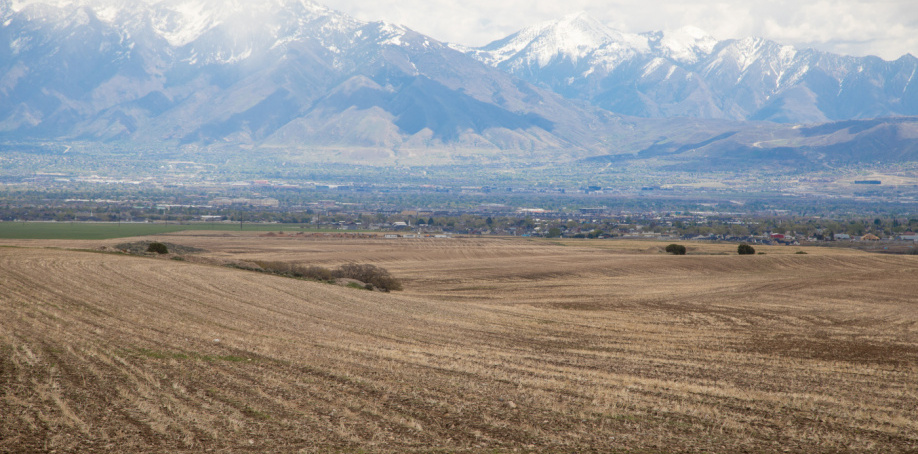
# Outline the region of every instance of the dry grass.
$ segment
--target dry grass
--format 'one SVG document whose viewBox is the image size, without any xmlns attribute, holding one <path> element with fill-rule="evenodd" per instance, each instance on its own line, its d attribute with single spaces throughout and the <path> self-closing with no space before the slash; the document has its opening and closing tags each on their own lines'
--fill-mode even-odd
<svg viewBox="0 0 918 454">
<path fill-rule="evenodd" d="M 762 248 L 767 256 L 737 257 L 734 245 L 689 245 L 688 257 L 662 254 L 663 243 L 604 241 L 549 242 L 520 239 L 403 240 L 197 235 L 155 238 L 205 249 L 208 259 L 282 261 L 329 267 L 357 261 L 384 267 L 403 282 L 405 291 L 386 295 L 196 263 L 30 247 L 0 249 L 0 451 L 85 451 L 478 452 L 781 452 L 910 452 L 918 449 L 918 257 L 876 255 L 833 249 Z M 104 243 L 70 241 L 55 246 L 95 247 Z M 44 246 L 50 243 L 21 241 L 20 246 Z"/>
</svg>

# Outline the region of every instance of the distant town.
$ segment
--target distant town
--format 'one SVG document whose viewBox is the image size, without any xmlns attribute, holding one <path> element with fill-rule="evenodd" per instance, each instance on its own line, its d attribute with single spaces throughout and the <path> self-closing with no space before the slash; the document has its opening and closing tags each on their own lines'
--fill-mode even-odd
<svg viewBox="0 0 918 454">
<path fill-rule="evenodd" d="M 208 224 L 224 228 L 229 224 L 276 224 L 305 231 L 375 232 L 391 237 L 449 237 L 453 235 L 495 235 L 556 238 L 636 238 L 679 241 L 724 241 L 757 244 L 845 244 L 894 252 L 911 251 L 918 242 L 918 220 L 908 201 L 879 203 L 855 198 L 819 199 L 728 194 L 728 200 L 720 200 L 707 191 L 675 195 L 676 189 L 646 186 L 632 192 L 592 185 L 578 188 L 416 185 L 294 183 L 264 179 L 221 183 L 165 183 L 154 181 L 115 181 L 97 177 L 70 177 L 43 173 L 15 181 L 7 178 L 0 191 L 0 221 Z M 872 181 L 862 185 L 883 186 Z"/>
</svg>

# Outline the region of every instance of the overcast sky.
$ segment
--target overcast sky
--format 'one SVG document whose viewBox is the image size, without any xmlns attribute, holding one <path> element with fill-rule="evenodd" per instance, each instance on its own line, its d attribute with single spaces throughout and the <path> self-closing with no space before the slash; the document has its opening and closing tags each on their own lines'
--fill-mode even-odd
<svg viewBox="0 0 918 454">
<path fill-rule="evenodd" d="M 729 0 L 468 0 L 461 1 L 423 0 L 318 0 L 318 2 L 363 20 L 384 20 L 404 25 L 439 40 L 475 46 L 479 46 L 508 35 L 524 27 L 579 11 L 585 11 L 606 24 L 621 31 L 638 32 L 675 29 L 688 25 L 697 26 L 719 39 L 759 36 L 781 43 L 855 56 L 874 55 L 891 60 L 908 53 L 918 56 L 918 0 L 827 0 L 805 1 L 783 0 L 771 1 Z"/>
</svg>

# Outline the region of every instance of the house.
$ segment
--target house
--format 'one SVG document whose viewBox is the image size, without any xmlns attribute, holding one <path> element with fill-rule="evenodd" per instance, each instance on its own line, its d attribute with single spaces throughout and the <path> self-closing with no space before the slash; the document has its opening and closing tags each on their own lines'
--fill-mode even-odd
<svg viewBox="0 0 918 454">
<path fill-rule="evenodd" d="M 902 241 L 913 241 L 918 242 L 918 234 L 917 234 L 913 232 L 904 232 L 898 236 L 898 239 Z"/>
<path fill-rule="evenodd" d="M 851 238 L 851 236 L 847 234 L 840 233 L 836 233 L 833 238 L 836 240 L 850 240 Z"/>
</svg>

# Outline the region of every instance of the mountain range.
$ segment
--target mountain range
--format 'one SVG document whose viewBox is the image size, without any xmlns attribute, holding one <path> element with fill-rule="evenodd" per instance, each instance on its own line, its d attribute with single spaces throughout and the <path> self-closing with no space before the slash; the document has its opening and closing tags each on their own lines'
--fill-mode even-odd
<svg viewBox="0 0 918 454">
<path fill-rule="evenodd" d="M 801 50 L 759 38 L 748 38 L 719 41 L 697 28 L 687 27 L 672 32 L 624 33 L 609 28 L 581 12 L 556 21 L 534 26 L 480 48 L 462 49 L 482 62 L 573 99 L 581 99 L 613 112 L 643 117 L 686 117 L 740 120 L 762 120 L 783 123 L 812 123 L 893 116 L 918 115 L 918 59 L 909 54 L 891 62 L 875 57 L 849 57 L 806 49 Z"/>
<path fill-rule="evenodd" d="M 263 2 L 204 0 L 65 2 L 57 4 L 0 0 L 0 141 L 68 140 L 141 143 L 162 142 L 180 146 L 281 148 L 316 154 L 331 147 L 359 150 L 361 159 L 420 156 L 474 150 L 518 158 L 620 160 L 679 156 L 699 160 L 722 156 L 784 156 L 787 163 L 843 156 L 849 161 L 918 159 L 918 121 L 907 116 L 918 115 L 918 90 L 912 82 L 918 63 L 910 54 L 892 63 L 874 57 L 856 58 L 796 49 L 759 39 L 717 41 L 696 29 L 638 34 L 616 32 L 581 13 L 527 29 L 478 49 L 449 45 L 396 24 L 360 21 L 306 0 L 268 0 Z"/>
</svg>

